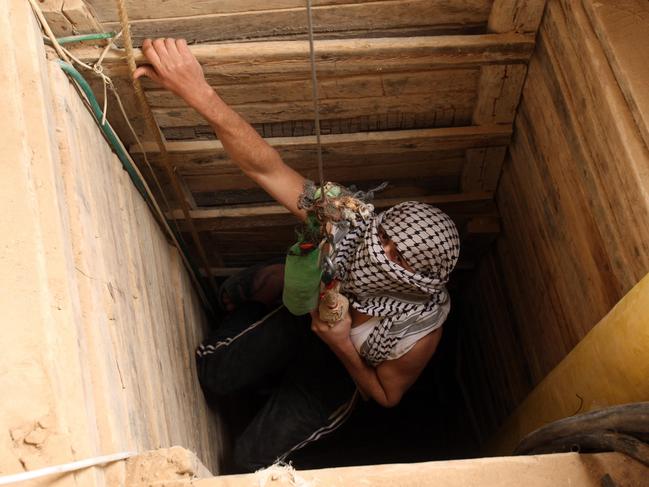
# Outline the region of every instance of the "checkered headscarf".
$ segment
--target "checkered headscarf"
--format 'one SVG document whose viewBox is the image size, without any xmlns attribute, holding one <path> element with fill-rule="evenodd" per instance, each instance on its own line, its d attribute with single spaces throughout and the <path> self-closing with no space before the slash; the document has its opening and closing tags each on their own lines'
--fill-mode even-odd
<svg viewBox="0 0 649 487">
<path fill-rule="evenodd" d="M 405 202 L 371 218 L 350 230 L 337 245 L 335 261 L 338 267 L 338 277 L 343 283 L 343 291 L 348 297 L 353 307 L 364 314 L 381 317 L 380 323 L 370 334 L 361 351 L 367 361 L 375 366 L 384 361 L 401 338 L 408 334 L 409 327 L 403 323 L 417 322 L 417 328 L 422 329 L 421 320 L 448 298 L 445 286 L 458 259 L 460 246 L 458 233 L 454 223 L 447 215 L 437 208 L 417 202 Z M 409 271 L 387 259 L 378 234 L 379 224 L 397 247 L 414 272 Z M 434 321 L 430 323 L 431 329 L 439 325 Z"/>
</svg>

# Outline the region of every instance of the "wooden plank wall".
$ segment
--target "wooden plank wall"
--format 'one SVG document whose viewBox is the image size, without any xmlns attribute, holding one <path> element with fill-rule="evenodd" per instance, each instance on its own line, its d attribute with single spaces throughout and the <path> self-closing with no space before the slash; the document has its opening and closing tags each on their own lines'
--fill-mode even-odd
<svg viewBox="0 0 649 487">
<path fill-rule="evenodd" d="M 508 292 L 508 287 L 497 256 L 493 251 L 486 254 L 469 277 L 465 277 L 459 285 L 459 297 L 454 302 L 461 316 L 458 342 L 457 367 L 458 382 L 468 408 L 478 444 L 483 444 L 513 410 L 523 401 L 533 385 L 531 374 L 523 350 L 520 346 L 520 330 L 515 319 Z"/>
<path fill-rule="evenodd" d="M 611 406 L 649 401 L 649 332 L 649 273 L 625 295 L 615 306 L 535 388 L 519 406 L 487 445 L 489 455 L 509 455 L 521 439 L 533 431 L 547 424 L 574 415 L 577 411 L 581 414 Z"/>
<path fill-rule="evenodd" d="M 466 349 L 462 372 L 476 416 L 482 419 L 484 437 L 511 412 L 514 405 L 560 361 L 611 308 L 649 271 L 649 163 L 644 110 L 649 76 L 646 66 L 648 31 L 637 27 L 638 18 L 647 18 L 649 6 L 646 2 L 610 2 L 549 0 L 539 33 L 514 127 L 514 133 L 496 195 L 503 231 L 490 255 L 467 289 L 464 299 Z"/>
<path fill-rule="evenodd" d="M 0 147 L 7 163 L 2 165 L 1 192 L 3 200 L 0 272 L 2 288 L 0 304 L 0 341 L 3 351 L 0 361 L 0 385 L 5 396 L 0 414 L 0 475 L 122 451 L 141 451 L 179 444 L 197 452 L 202 461 L 216 473 L 220 447 L 220 428 L 217 420 L 207 408 L 196 379 L 193 351 L 205 332 L 208 323 L 176 249 L 171 246 L 101 134 L 81 99 L 56 63 L 46 61 L 41 35 L 26 1 L 1 0 L 0 44 L 4 52 L 0 87 L 7 95 L 6 114 L 0 126 L 4 135 Z M 61 480 L 60 485 L 123 485 L 123 472 L 118 465 L 104 470 L 91 470 Z"/>
</svg>

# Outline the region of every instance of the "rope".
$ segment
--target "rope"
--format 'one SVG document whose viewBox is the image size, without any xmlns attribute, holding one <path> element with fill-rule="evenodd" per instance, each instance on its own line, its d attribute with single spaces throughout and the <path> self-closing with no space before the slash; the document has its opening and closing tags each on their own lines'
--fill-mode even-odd
<svg viewBox="0 0 649 487">
<path fill-rule="evenodd" d="M 285 485 L 287 484 L 293 487 L 315 487 L 315 482 L 306 480 L 298 475 L 294 467 L 289 463 L 287 464 L 277 460 L 276 463 L 266 468 L 258 470 L 254 473 L 258 486 L 259 487 L 266 487 L 280 481 Z"/>
<path fill-rule="evenodd" d="M 322 199 L 326 198 L 324 187 L 324 173 L 322 156 L 321 135 L 320 118 L 319 101 L 315 54 L 314 41 L 312 6 L 312 0 L 307 0 L 308 37 L 309 38 L 310 60 L 312 88 L 312 95 L 314 110 L 315 130 L 317 149 L 317 153 L 318 173 Z"/>
<path fill-rule="evenodd" d="M 312 0 L 307 0 L 308 33 L 313 103 L 314 111 L 318 172 L 320 187 L 320 196 L 316 211 L 316 215 L 321 225 L 321 231 L 328 243 L 326 254 L 321 263 L 323 271 L 323 282 L 328 285 L 332 284 L 332 280 L 336 274 L 336 267 L 332 259 L 335 252 L 335 247 L 329 223 L 327 208 L 333 203 L 328 197 L 325 185 L 322 152 L 320 118 L 319 100 L 314 41 L 312 4 Z M 321 299 L 318 311 L 320 318 L 332 327 L 343 318 L 349 307 L 349 301 L 338 291 L 338 287 L 326 290 L 324 295 L 325 299 Z"/>
<path fill-rule="evenodd" d="M 190 209 L 171 162 L 166 146 L 166 141 L 155 119 L 144 93 L 140 80 L 133 76 L 136 66 L 127 9 L 124 0 L 116 0 L 123 34 L 123 40 L 126 53 L 126 57 L 134 91 L 147 126 L 159 147 L 160 159 L 171 182 L 176 198 L 181 206 L 184 217 L 190 228 L 191 235 L 215 295 L 219 292 L 206 254 L 190 213 Z"/>
</svg>

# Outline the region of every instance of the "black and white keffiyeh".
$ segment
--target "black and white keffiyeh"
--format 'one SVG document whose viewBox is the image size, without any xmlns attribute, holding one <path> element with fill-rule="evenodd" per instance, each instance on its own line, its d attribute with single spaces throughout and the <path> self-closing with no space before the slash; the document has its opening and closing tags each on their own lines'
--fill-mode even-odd
<svg viewBox="0 0 649 487">
<path fill-rule="evenodd" d="M 435 309 L 449 298 L 445 286 L 459 256 L 460 243 L 456 226 L 447 214 L 432 206 L 417 202 L 404 202 L 378 215 L 372 214 L 367 220 L 359 222 L 345 234 L 337 244 L 334 260 L 338 270 L 338 277 L 343 284 L 342 290 L 356 310 L 367 315 L 381 317 L 380 323 L 375 327 L 361 348 L 361 355 L 371 364 L 375 366 L 387 359 L 391 351 L 414 323 L 419 329 L 428 326 L 432 329 L 440 325 L 435 321 L 425 322 L 427 316 L 433 316 Z M 408 271 L 387 258 L 378 235 L 379 225 L 395 244 L 414 272 Z"/>
</svg>

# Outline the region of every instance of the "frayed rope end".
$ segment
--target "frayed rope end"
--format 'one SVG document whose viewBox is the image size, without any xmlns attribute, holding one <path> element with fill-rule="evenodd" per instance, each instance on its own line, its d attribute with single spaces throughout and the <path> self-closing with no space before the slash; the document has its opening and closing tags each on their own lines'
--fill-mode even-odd
<svg viewBox="0 0 649 487">
<path fill-rule="evenodd" d="M 289 463 L 278 461 L 276 463 L 266 468 L 258 470 L 255 473 L 259 487 L 268 487 L 272 482 L 279 481 L 283 481 L 294 487 L 315 487 L 315 481 L 308 481 L 299 476 L 293 466 Z"/>
</svg>

